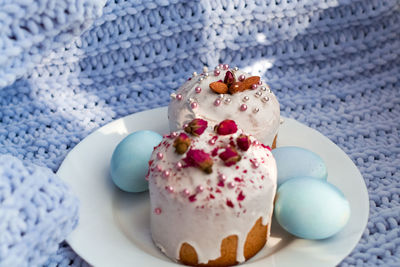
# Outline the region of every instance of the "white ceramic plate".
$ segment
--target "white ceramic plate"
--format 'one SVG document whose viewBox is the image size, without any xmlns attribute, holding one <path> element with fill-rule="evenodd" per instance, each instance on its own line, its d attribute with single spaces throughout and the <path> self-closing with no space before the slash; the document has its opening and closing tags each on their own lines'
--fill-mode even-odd
<svg viewBox="0 0 400 267">
<path fill-rule="evenodd" d="M 80 223 L 67 240 L 74 250 L 89 263 L 95 266 L 142 266 L 178 266 L 157 249 L 151 240 L 149 222 L 149 200 L 148 193 L 131 194 L 120 191 L 113 185 L 109 172 L 110 161 L 113 150 L 120 141 L 130 133 L 138 130 L 149 129 L 165 135 L 168 131 L 167 108 L 165 107 L 130 115 L 112 122 L 92 133 L 76 146 L 67 156 L 58 171 L 58 175 L 67 182 L 80 199 Z M 309 149 L 320 155 L 328 165 L 328 181 L 340 188 L 350 202 L 352 213 L 347 225 L 337 236 L 321 241 L 312 241 L 295 238 L 281 229 L 277 223 L 273 221 L 271 236 L 266 247 L 244 265 L 253 267 L 270 266 L 319 266 L 334 266 L 349 254 L 358 242 L 367 223 L 369 209 L 368 194 L 363 178 L 354 164 L 344 152 L 327 138 L 318 132 L 291 119 L 286 119 L 279 129 L 278 146 L 294 145 Z"/>
</svg>

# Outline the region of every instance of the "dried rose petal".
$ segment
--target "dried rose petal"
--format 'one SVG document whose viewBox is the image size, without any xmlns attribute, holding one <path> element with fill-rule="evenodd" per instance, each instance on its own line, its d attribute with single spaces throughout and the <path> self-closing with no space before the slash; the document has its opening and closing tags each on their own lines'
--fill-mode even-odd
<svg viewBox="0 0 400 267">
<path fill-rule="evenodd" d="M 186 167 L 195 167 L 199 168 L 208 174 L 212 172 L 212 167 L 213 163 L 212 159 L 209 154 L 199 149 L 190 149 L 187 153 L 185 158 L 183 158 L 183 160 L 186 164 L 185 168 Z"/>
<path fill-rule="evenodd" d="M 269 150 L 270 152 L 271 150 L 270 146 L 262 144 L 261 145 L 262 147 Z"/>
<path fill-rule="evenodd" d="M 190 198 L 188 198 L 190 202 L 194 202 L 198 199 L 196 199 L 196 195 L 195 194 L 190 196 L 188 197 Z"/>
<path fill-rule="evenodd" d="M 241 157 L 237 151 L 234 147 L 227 147 L 224 152 L 222 152 L 219 156 L 224 162 L 226 166 L 230 166 L 234 165 L 239 161 L 241 160 Z"/>
<path fill-rule="evenodd" d="M 196 118 L 197 119 L 193 119 L 184 130 L 188 133 L 189 133 L 195 136 L 199 136 L 204 132 L 208 125 L 207 121 L 202 119 Z"/>
<path fill-rule="evenodd" d="M 242 134 L 236 139 L 237 145 L 241 150 L 246 151 L 248 150 L 251 144 L 251 140 L 250 140 L 249 136 Z"/>
<path fill-rule="evenodd" d="M 175 152 L 179 154 L 184 154 L 190 146 L 191 142 L 191 139 L 184 133 L 180 133 L 180 135 L 174 140 L 173 147 L 175 147 Z"/>
<path fill-rule="evenodd" d="M 245 196 L 241 190 L 238 196 L 237 197 L 238 202 L 239 201 L 243 201 L 245 198 Z"/>
<path fill-rule="evenodd" d="M 215 147 L 211 152 L 211 154 L 213 157 L 217 156 L 219 148 L 220 147 Z"/>
<path fill-rule="evenodd" d="M 223 135 L 233 134 L 237 132 L 237 126 L 235 122 L 236 121 L 230 120 L 224 120 L 215 127 L 215 130 L 218 134 Z"/>
<path fill-rule="evenodd" d="M 226 201 L 226 205 L 231 208 L 234 208 L 234 205 L 232 201 L 228 199 Z"/>
<path fill-rule="evenodd" d="M 224 83 L 227 85 L 228 89 L 232 83 L 233 84 L 235 82 L 235 78 L 232 72 L 231 71 L 227 71 L 224 79 Z"/>
</svg>

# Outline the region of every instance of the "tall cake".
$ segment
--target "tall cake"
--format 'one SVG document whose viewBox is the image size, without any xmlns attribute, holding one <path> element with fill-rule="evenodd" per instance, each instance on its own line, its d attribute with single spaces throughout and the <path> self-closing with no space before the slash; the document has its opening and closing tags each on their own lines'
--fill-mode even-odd
<svg viewBox="0 0 400 267">
<path fill-rule="evenodd" d="M 169 123 L 171 131 L 176 131 L 195 118 L 200 118 L 208 121 L 212 124 L 216 124 L 225 119 L 231 119 L 235 120 L 239 127 L 255 137 L 260 141 L 267 145 L 272 146 L 277 133 L 280 122 L 280 112 L 279 103 L 276 97 L 268 85 L 257 76 L 253 76 L 236 68 L 231 68 L 226 64 L 221 64 L 212 71 L 205 69 L 203 73 L 199 74 L 194 73 L 193 77 L 189 78 L 176 92 L 171 95 L 172 98 L 169 105 L 168 112 Z"/>
<path fill-rule="evenodd" d="M 155 148 L 149 162 L 149 171 L 148 176 L 151 205 L 151 231 L 154 242 L 169 258 L 188 265 L 215 266 L 228 266 L 243 262 L 257 253 L 265 244 L 268 237 L 277 180 L 276 164 L 269 147 L 264 145 L 252 136 L 239 129 L 233 120 L 224 120 L 217 124 L 196 117 L 184 125 L 184 130 L 177 131 L 165 136 L 159 146 Z"/>
</svg>

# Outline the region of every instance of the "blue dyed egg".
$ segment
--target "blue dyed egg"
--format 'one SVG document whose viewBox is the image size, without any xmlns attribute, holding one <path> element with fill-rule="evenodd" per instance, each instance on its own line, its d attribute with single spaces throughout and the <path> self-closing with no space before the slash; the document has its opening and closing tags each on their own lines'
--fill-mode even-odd
<svg viewBox="0 0 400 267">
<path fill-rule="evenodd" d="M 148 190 L 148 182 L 144 179 L 148 171 L 148 162 L 155 146 L 156 146 L 162 141 L 162 136 L 155 132 L 147 130 L 139 131 L 130 134 L 121 141 L 114 150 L 111 160 L 110 172 L 113 182 L 121 189 L 128 192 L 140 192 Z"/>
<path fill-rule="evenodd" d="M 300 147 L 290 146 L 285 147 L 280 147 L 272 150 L 272 153 L 276 161 L 278 173 L 278 187 L 286 181 L 292 178 L 297 177 L 303 176 L 312 177 L 320 179 L 326 180 L 327 176 L 327 168 L 324 162 L 320 156 L 313 152 L 309 150 Z"/>
<path fill-rule="evenodd" d="M 307 177 L 294 178 L 284 183 L 278 190 L 275 202 L 275 216 L 279 224 L 288 232 L 296 236 L 307 239 L 325 239 L 339 232 L 345 226 L 349 219 L 350 215 L 350 206 L 348 201 L 340 190 L 333 185 L 323 180 Z"/>
</svg>

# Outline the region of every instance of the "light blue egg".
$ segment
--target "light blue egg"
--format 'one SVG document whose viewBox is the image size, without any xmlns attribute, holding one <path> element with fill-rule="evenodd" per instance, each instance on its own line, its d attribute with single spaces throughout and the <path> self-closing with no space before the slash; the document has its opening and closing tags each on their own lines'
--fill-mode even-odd
<svg viewBox="0 0 400 267">
<path fill-rule="evenodd" d="M 113 182 L 121 189 L 128 192 L 140 192 L 148 190 L 148 182 L 144 179 L 148 171 L 148 162 L 155 146 L 156 146 L 162 141 L 162 136 L 155 132 L 147 130 L 142 130 L 130 134 L 119 143 L 115 149 L 112 156 L 110 170 Z"/>
<path fill-rule="evenodd" d="M 350 215 L 350 206 L 348 201 L 340 190 L 333 185 L 323 180 L 307 177 L 294 178 L 284 183 L 278 190 L 275 202 L 275 216 L 279 224 L 288 232 L 296 236 L 307 239 L 325 239 L 339 232 L 345 226 L 349 219 Z"/>
<path fill-rule="evenodd" d="M 312 177 L 320 179 L 326 180 L 327 176 L 327 168 L 324 162 L 320 156 L 313 152 L 309 150 L 300 147 L 290 146 L 285 147 L 280 147 L 272 150 L 272 153 L 276 161 L 278 173 L 278 187 L 286 181 L 292 178 L 297 177 L 303 176 Z"/>
</svg>

